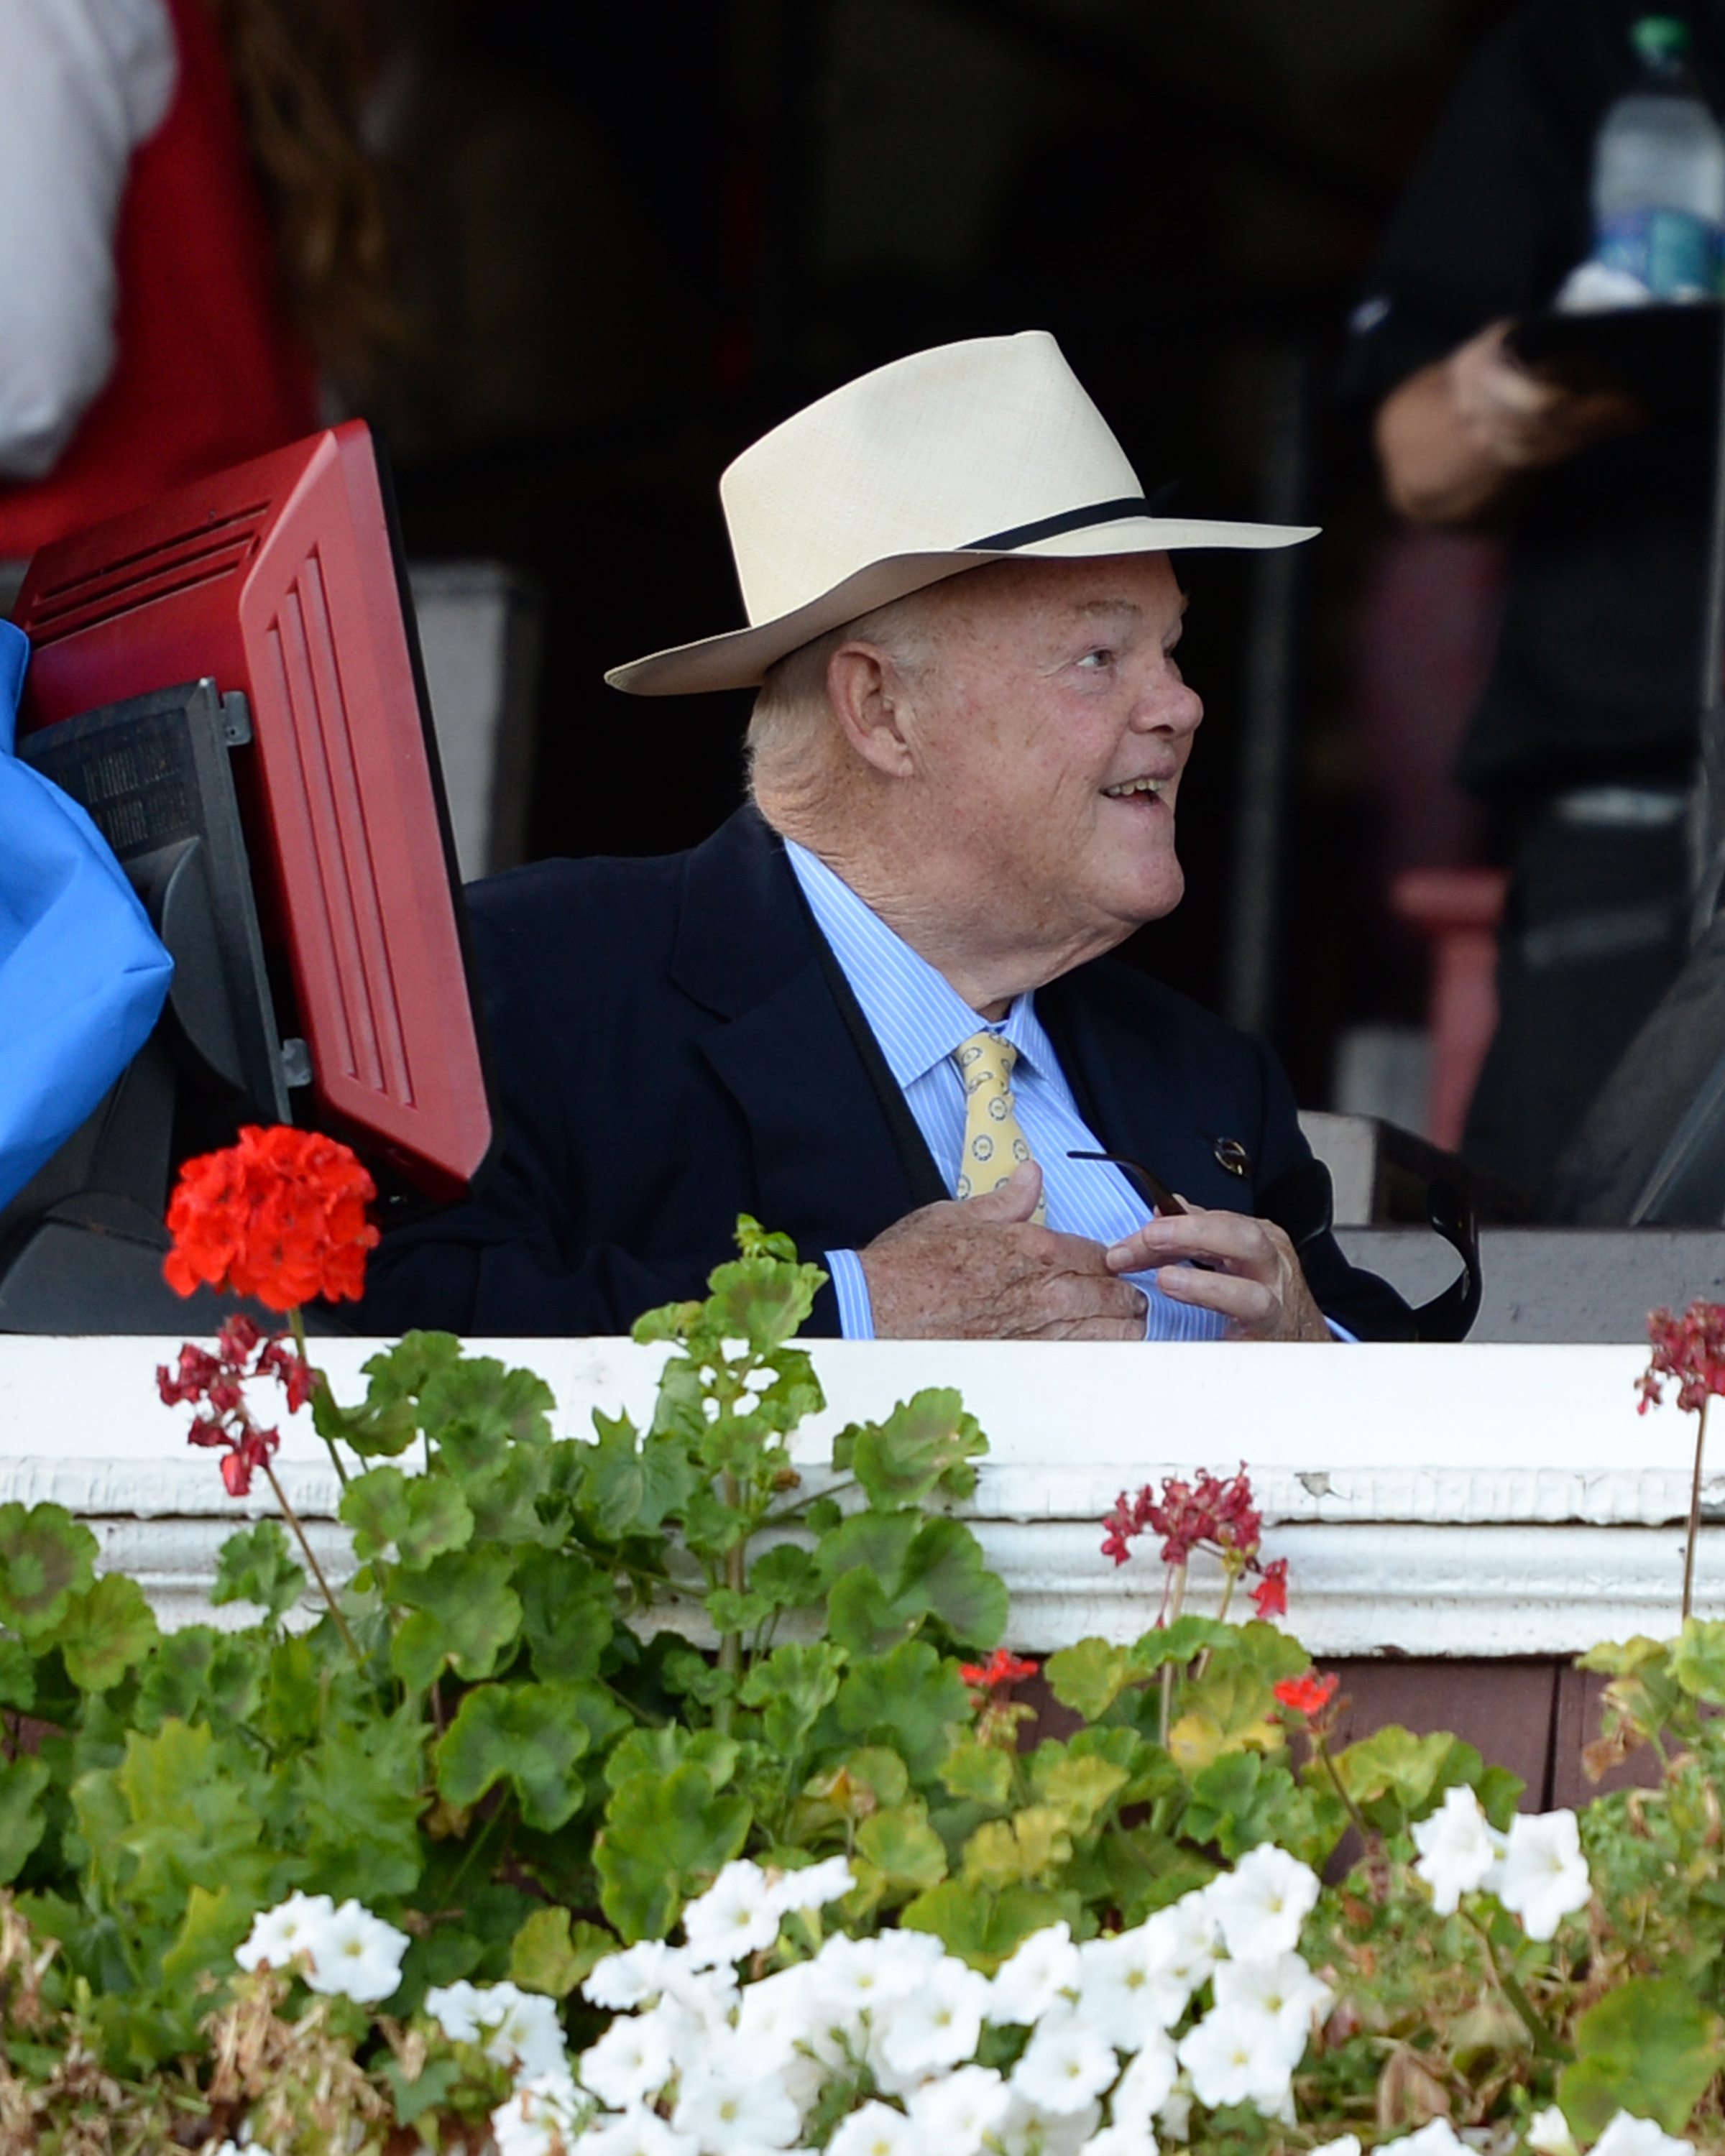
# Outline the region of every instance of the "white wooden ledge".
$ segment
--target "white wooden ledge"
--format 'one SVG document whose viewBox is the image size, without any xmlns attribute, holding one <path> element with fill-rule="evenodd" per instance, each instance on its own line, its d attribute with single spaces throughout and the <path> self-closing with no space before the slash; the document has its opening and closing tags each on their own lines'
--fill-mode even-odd
<svg viewBox="0 0 1725 2156">
<path fill-rule="evenodd" d="M 835 1430 L 927 1385 L 957 1385 L 992 1442 L 970 1517 L 1014 1595 L 1013 1644 L 1042 1651 L 1091 1633 L 1129 1640 L 1154 1619 L 1162 1571 L 1148 1542 L 1118 1571 L 1100 1555 L 1100 1517 L 1121 1491 L 1170 1471 L 1248 1466 L 1266 1517 L 1266 1553 L 1290 1559 L 1290 1624 L 1317 1654 L 1501 1656 L 1574 1653 L 1605 1638 L 1675 1630 L 1694 1423 L 1671 1407 L 1638 1417 L 1633 1384 L 1646 1352 L 1630 1347 L 1491 1345 L 1354 1348 L 823 1342 L 814 1352 L 830 1408 L 798 1435 L 798 1458 L 818 1467 Z M 0 1502 L 54 1500 L 86 1519 L 102 1541 L 105 1563 L 138 1575 L 168 1625 L 208 1616 L 203 1598 L 221 1538 L 232 1525 L 272 1509 L 265 1485 L 243 1505 L 226 1497 L 213 1455 L 186 1445 L 190 1410 L 160 1405 L 152 1371 L 178 1354 L 178 1339 L 0 1337 Z M 471 1342 L 542 1373 L 557 1396 L 558 1434 L 585 1436 L 594 1406 L 646 1416 L 664 1352 L 614 1339 Z M 345 1557 L 329 1460 L 304 1413 L 283 1423 L 282 1479 L 334 1564 Z M 1725 1429 L 1717 1472 L 1708 1474 L 1698 1588 L 1702 1614 L 1725 1617 Z M 316 1347 L 340 1398 L 361 1395 L 360 1365 L 381 1342 L 329 1339 Z M 256 1403 L 268 1421 L 280 1421 L 280 1394 L 269 1387 Z"/>
</svg>

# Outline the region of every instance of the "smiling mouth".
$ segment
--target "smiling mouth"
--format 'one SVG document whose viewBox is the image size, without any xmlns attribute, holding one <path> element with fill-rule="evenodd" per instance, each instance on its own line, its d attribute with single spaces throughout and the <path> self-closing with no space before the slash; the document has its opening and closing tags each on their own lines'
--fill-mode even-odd
<svg viewBox="0 0 1725 2156">
<path fill-rule="evenodd" d="M 1148 777 L 1142 777 L 1103 788 L 1105 798 L 1118 799 L 1147 797 L 1153 800 L 1160 799 L 1168 780 Z"/>
</svg>

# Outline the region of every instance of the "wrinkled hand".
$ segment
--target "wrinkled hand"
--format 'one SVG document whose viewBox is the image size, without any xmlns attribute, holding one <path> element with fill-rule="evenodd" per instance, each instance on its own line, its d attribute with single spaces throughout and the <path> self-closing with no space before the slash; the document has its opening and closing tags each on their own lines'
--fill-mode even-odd
<svg viewBox="0 0 1725 2156">
<path fill-rule="evenodd" d="M 1543 469 L 1562 462 L 1598 439 L 1639 425 L 1645 416 L 1634 399 L 1617 392 L 1582 390 L 1543 379 L 1520 364 L 1505 348 L 1506 323 L 1493 325 L 1453 352 L 1445 364 L 1450 392 L 1457 418 L 1476 449 L 1507 473 Z"/>
<path fill-rule="evenodd" d="M 1029 1220 L 1041 1192 L 1041 1169 L 1029 1163 L 993 1193 L 961 1201 L 937 1202 L 905 1216 L 859 1253 L 870 1295 L 876 1337 L 1142 1339 L 1147 1303 L 1140 1289 L 1115 1276 L 1098 1243 L 1034 1224 Z"/>
<path fill-rule="evenodd" d="M 1170 1300 L 1217 1311 L 1228 1320 L 1225 1337 L 1231 1339 L 1330 1341 L 1334 1337 L 1313 1300 L 1290 1238 L 1275 1223 L 1250 1216 L 1194 1208 L 1185 1214 L 1158 1218 L 1106 1251 L 1106 1262 L 1117 1274 L 1157 1270 L 1157 1286 Z M 1215 1270 L 1200 1270 L 1184 1260 L 1201 1260 Z"/>
</svg>

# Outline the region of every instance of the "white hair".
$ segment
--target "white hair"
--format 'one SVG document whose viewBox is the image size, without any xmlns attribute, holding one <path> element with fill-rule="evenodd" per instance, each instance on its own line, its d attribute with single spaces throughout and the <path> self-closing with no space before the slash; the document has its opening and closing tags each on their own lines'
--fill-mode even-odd
<svg viewBox="0 0 1725 2156">
<path fill-rule="evenodd" d="M 828 697 L 827 673 L 831 656 L 845 644 L 860 639 L 882 648 L 901 672 L 915 676 L 928 665 L 932 655 L 930 592 L 921 590 L 839 626 L 790 652 L 768 671 L 755 701 L 747 734 L 747 783 L 752 796 L 769 823 L 793 836 L 824 824 L 844 791 L 854 761 Z"/>
</svg>

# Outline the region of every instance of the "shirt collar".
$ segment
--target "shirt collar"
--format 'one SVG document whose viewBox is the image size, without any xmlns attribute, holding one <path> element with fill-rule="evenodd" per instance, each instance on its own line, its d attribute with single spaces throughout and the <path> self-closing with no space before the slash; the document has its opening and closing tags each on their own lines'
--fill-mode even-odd
<svg viewBox="0 0 1725 2156">
<path fill-rule="evenodd" d="M 825 862 L 793 840 L 785 840 L 785 851 L 819 927 L 833 951 L 896 1081 L 902 1088 L 942 1063 L 986 1024 L 938 972 L 883 921 Z M 1051 1044 L 1034 1014 L 1032 993 L 1016 998 L 1004 1021 L 991 1028 L 1012 1043 L 1026 1065 L 1046 1072 L 1055 1067 Z"/>
</svg>

